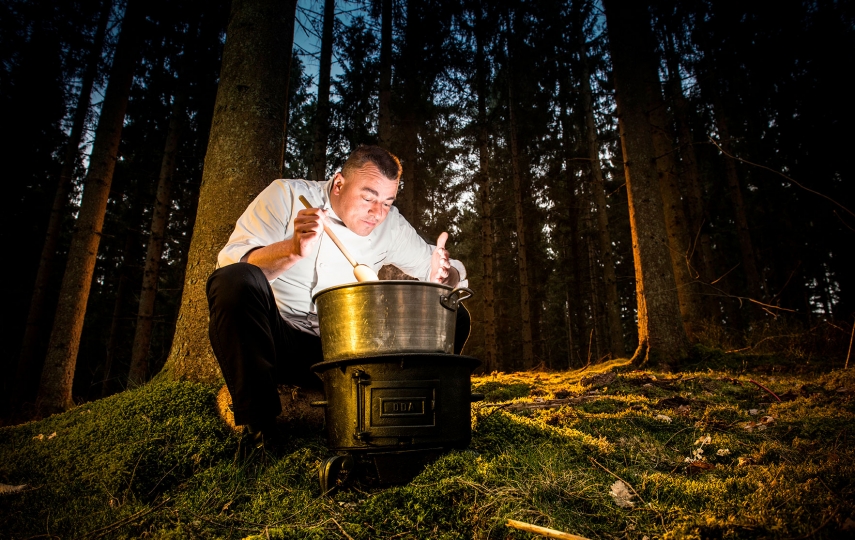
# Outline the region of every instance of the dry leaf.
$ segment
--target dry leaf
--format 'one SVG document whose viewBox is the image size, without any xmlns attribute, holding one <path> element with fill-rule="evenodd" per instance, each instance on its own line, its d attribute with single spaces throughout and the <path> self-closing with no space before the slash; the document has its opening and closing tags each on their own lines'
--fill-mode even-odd
<svg viewBox="0 0 855 540">
<path fill-rule="evenodd" d="M 617 505 L 622 508 L 630 508 L 634 507 L 634 502 L 631 500 L 634 496 L 623 481 L 618 480 L 611 486 L 610 493 Z"/>
<path fill-rule="evenodd" d="M 725 448 L 721 448 L 717 450 L 716 455 L 719 456 L 727 456 L 731 454 L 730 450 Z"/>
<path fill-rule="evenodd" d="M 694 445 L 702 445 L 709 444 L 711 441 L 711 437 L 708 433 L 707 435 L 701 437 L 697 439 L 694 443 Z"/>
<path fill-rule="evenodd" d="M 41 433 L 33 437 L 33 440 L 44 440 L 45 436 Z"/>
<path fill-rule="evenodd" d="M 697 460 L 692 462 L 687 465 L 687 473 L 691 475 L 692 474 L 696 474 L 716 468 L 715 465 L 702 461 Z"/>
<path fill-rule="evenodd" d="M 749 415 L 755 416 L 760 413 L 758 409 L 749 409 L 748 412 Z"/>
<path fill-rule="evenodd" d="M 671 417 L 668 416 L 663 414 L 656 414 L 655 419 L 662 421 L 666 423 L 671 423 L 672 421 Z"/>
<path fill-rule="evenodd" d="M 764 416 L 760 418 L 759 423 L 765 425 L 773 423 L 775 420 L 775 418 L 771 416 Z"/>
<path fill-rule="evenodd" d="M 753 464 L 753 462 L 751 458 L 745 457 L 740 457 L 739 456 L 737 465 L 740 466 L 745 466 Z"/>
<path fill-rule="evenodd" d="M 52 439 L 58 435 L 56 434 L 58 433 L 54 432 L 46 438 L 49 440 Z"/>
<path fill-rule="evenodd" d="M 12 485 L 8 485 L 0 483 L 0 495 L 5 495 L 14 493 L 22 491 L 27 485 L 18 485 L 16 486 Z"/>
</svg>

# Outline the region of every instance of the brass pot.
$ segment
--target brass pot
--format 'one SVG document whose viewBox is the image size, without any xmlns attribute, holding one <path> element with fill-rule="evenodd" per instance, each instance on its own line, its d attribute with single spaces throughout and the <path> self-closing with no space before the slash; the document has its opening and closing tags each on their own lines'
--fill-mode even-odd
<svg viewBox="0 0 855 540">
<path fill-rule="evenodd" d="M 441 353 L 452 354 L 455 334 L 456 313 L 459 303 L 473 294 L 470 289 L 463 287 L 457 288 L 435 283 L 415 281 L 378 281 L 341 285 L 322 290 L 313 297 L 318 313 L 324 361 L 329 361 L 399 353 Z"/>
</svg>

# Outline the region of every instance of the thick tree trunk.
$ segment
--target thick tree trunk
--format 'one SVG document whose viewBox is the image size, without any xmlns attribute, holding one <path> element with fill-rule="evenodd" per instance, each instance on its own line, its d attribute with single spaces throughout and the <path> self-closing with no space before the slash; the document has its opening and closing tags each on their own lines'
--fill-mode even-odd
<svg viewBox="0 0 855 540">
<path fill-rule="evenodd" d="M 112 8 L 112 0 L 105 0 L 87 59 L 86 69 L 83 75 L 69 138 L 65 150 L 57 188 L 52 206 L 28 315 L 17 367 L 14 403 L 19 404 L 24 400 L 32 399 L 38 379 L 43 338 L 49 321 L 45 319 L 49 311 L 47 296 L 56 263 L 57 247 L 62 230 L 62 225 L 72 187 L 72 176 L 79 157 L 79 149 L 85 124 L 90 108 L 91 95 L 101 57 L 107 25 Z"/>
<path fill-rule="evenodd" d="M 144 16 L 141 0 L 130 0 L 127 6 L 96 133 L 77 223 L 60 292 L 58 307 L 42 374 L 36 408 L 43 413 L 59 412 L 72 405 L 71 392 L 81 332 L 108 200 L 139 45 L 141 41 Z"/>
<path fill-rule="evenodd" d="M 654 62 L 655 58 L 652 54 L 646 65 L 647 72 L 648 108 L 654 149 L 657 157 L 656 161 L 673 272 L 676 283 L 681 315 L 688 337 L 692 339 L 703 317 L 699 291 L 699 282 L 695 280 L 690 271 L 689 256 L 692 244 L 679 187 L 677 164 L 675 157 L 675 147 L 661 91 L 658 73 L 658 62 Z"/>
<path fill-rule="evenodd" d="M 607 320 L 609 347 L 614 357 L 622 357 L 626 353 L 623 336 L 623 327 L 620 314 L 621 309 L 615 275 L 613 250 L 609 228 L 604 178 L 600 160 L 600 148 L 593 110 L 592 90 L 590 83 L 590 72 L 584 33 L 579 31 L 579 54 L 581 62 L 581 95 L 585 116 L 588 156 L 590 161 L 592 185 L 590 187 L 594 208 L 597 218 L 597 228 L 600 254 L 604 283 L 605 302 L 603 306 Z"/>
<path fill-rule="evenodd" d="M 149 375 L 149 366 L 147 361 L 151 340 L 160 263 L 162 258 L 165 236 L 171 205 L 172 180 L 175 169 L 178 147 L 184 122 L 186 93 L 183 89 L 179 89 L 173 99 L 172 115 L 169 124 L 156 193 L 146 257 L 130 366 L 127 383 L 129 387 L 141 384 L 146 381 Z"/>
<path fill-rule="evenodd" d="M 391 99 L 392 67 L 392 0 L 381 0 L 381 35 L 379 101 L 378 128 L 378 145 L 387 150 L 391 148 L 392 136 Z"/>
<path fill-rule="evenodd" d="M 515 218 L 517 242 L 517 258 L 519 274 L 520 296 L 520 326 L 523 351 L 522 360 L 524 369 L 533 368 L 535 359 L 534 355 L 531 304 L 531 296 L 529 288 L 525 214 L 523 202 L 524 191 L 528 191 L 528 187 L 523 185 L 518 143 L 513 86 L 513 77 L 509 77 L 508 92 L 509 122 L 512 169 L 513 175 Z"/>
<path fill-rule="evenodd" d="M 712 251 L 712 243 L 708 232 L 709 216 L 703 195 L 692 133 L 689 120 L 689 105 L 684 95 L 679 68 L 679 61 L 670 34 L 666 40 L 665 55 L 669 74 L 668 87 L 673 107 L 682 166 L 680 175 L 684 189 L 691 228 L 690 232 L 693 238 L 697 238 L 693 257 L 694 265 L 702 281 L 711 282 L 714 278 L 714 257 Z M 711 301 L 704 302 L 708 316 L 712 316 L 717 310 Z"/>
<path fill-rule="evenodd" d="M 479 191 L 481 234 L 481 249 L 483 273 L 482 291 L 484 314 L 485 349 L 484 372 L 490 373 L 498 369 L 498 349 L 496 335 L 495 291 L 493 269 L 494 262 L 493 247 L 493 225 L 489 160 L 489 139 L 486 104 L 487 78 L 484 47 L 482 8 L 479 2 L 476 20 L 476 57 L 478 108 L 478 145 L 480 169 L 477 176 Z"/>
<path fill-rule="evenodd" d="M 211 382 L 219 380 L 221 375 L 207 336 L 208 313 L 205 286 L 208 277 L 215 268 L 218 253 L 225 244 L 237 219 L 251 201 L 280 173 L 285 131 L 289 71 L 285 70 L 291 56 L 296 0 L 233 0 L 214 114 L 204 169 L 197 216 L 190 248 L 181 305 L 171 351 L 165 369 L 172 378 Z"/>
<path fill-rule="evenodd" d="M 648 358 L 658 362 L 671 363 L 684 358 L 688 350 L 688 339 L 683 325 L 673 272 L 662 201 L 655 163 L 656 153 L 652 143 L 647 108 L 649 103 L 646 61 L 654 53 L 647 6 L 643 3 L 624 3 L 613 0 L 604 0 L 612 56 L 620 132 L 627 184 L 637 289 L 639 347 L 636 358 L 646 345 Z"/>
<path fill-rule="evenodd" d="M 317 106 L 314 129 L 313 163 L 312 170 L 312 180 L 323 181 L 326 177 L 326 157 L 329 129 L 329 122 L 330 98 L 329 94 L 333 48 L 335 13 L 335 0 L 325 0 L 321 47 L 320 66 L 318 83 Z"/>
</svg>

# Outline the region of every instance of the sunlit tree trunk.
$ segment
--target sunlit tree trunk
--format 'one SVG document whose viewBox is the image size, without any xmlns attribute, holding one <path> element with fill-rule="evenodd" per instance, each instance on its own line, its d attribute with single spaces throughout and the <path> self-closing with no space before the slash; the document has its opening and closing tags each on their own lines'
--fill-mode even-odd
<svg viewBox="0 0 855 540">
<path fill-rule="evenodd" d="M 127 6 L 95 137 L 78 218 L 60 291 L 58 306 L 38 393 L 37 408 L 42 413 L 58 412 L 72 405 L 72 385 L 85 312 L 103 226 L 108 198 L 119 147 L 124 119 L 138 51 L 142 36 L 141 27 L 144 21 L 141 0 L 130 0 Z"/>
<path fill-rule="evenodd" d="M 392 133 L 391 100 L 392 66 L 392 0 L 381 0 L 381 34 L 379 103 L 378 126 L 378 143 L 382 148 L 391 149 Z"/>
<path fill-rule="evenodd" d="M 162 258 L 165 237 L 171 206 L 171 197 L 173 180 L 179 143 L 184 123 L 186 92 L 180 87 L 173 99 L 173 104 L 159 176 L 155 199 L 145 262 L 141 292 L 127 384 L 131 387 L 145 382 L 149 374 L 148 356 L 153 328 L 154 312 L 160 263 Z"/>
<path fill-rule="evenodd" d="M 597 221 L 598 240 L 604 283 L 605 302 L 603 306 L 608 326 L 609 348 L 614 356 L 621 357 L 626 353 L 623 337 L 623 329 L 620 313 L 621 308 L 617 288 L 617 283 L 614 266 L 614 257 L 608 219 L 604 177 L 600 160 L 600 148 L 593 110 L 592 90 L 590 83 L 590 73 L 585 36 L 579 29 L 580 82 L 581 97 L 584 110 L 588 157 L 590 163 L 592 184 L 590 188 Z"/>
<path fill-rule="evenodd" d="M 647 6 L 643 3 L 628 3 L 604 0 L 612 57 L 621 142 L 626 176 L 637 290 L 639 347 L 635 355 L 636 359 L 647 347 L 647 357 L 656 362 L 671 363 L 684 358 L 688 350 L 688 339 L 683 325 L 673 272 L 662 201 L 655 163 L 656 154 L 651 137 L 647 108 L 649 104 L 646 59 L 654 53 Z"/>
<path fill-rule="evenodd" d="M 480 170 L 477 175 L 479 191 L 481 234 L 481 249 L 483 272 L 482 294 L 484 310 L 484 323 L 485 346 L 484 371 L 490 373 L 498 369 L 498 349 L 496 335 L 495 297 L 493 267 L 494 263 L 493 246 L 493 224 L 489 159 L 489 135 L 487 121 L 486 96 L 487 88 L 487 69 L 484 51 L 484 28 L 482 6 L 480 1 L 476 7 L 476 58 L 478 106 L 478 145 Z"/>
<path fill-rule="evenodd" d="M 335 0 L 324 0 L 324 12 L 319 75 L 318 81 L 317 106 L 314 129 L 313 163 L 312 172 L 312 179 L 319 181 L 325 180 L 326 174 L 326 161 L 329 127 L 330 98 L 329 94 L 333 49 L 335 14 Z"/>
<path fill-rule="evenodd" d="M 251 201 L 280 173 L 285 134 L 289 71 L 283 68 L 288 65 L 292 50 L 296 0 L 233 0 L 215 108 L 205 163 L 196 220 L 188 257 L 184 289 L 175 335 L 165 369 L 170 377 L 212 382 L 221 376 L 207 336 L 208 310 L 205 289 L 207 278 L 215 268 L 218 253 L 225 244 L 237 219 Z"/>
<path fill-rule="evenodd" d="M 86 62 L 86 67 L 81 80 L 81 87 L 76 106 L 71 129 L 65 150 L 57 188 L 52 206 L 36 278 L 17 366 L 14 402 L 19 403 L 26 399 L 31 399 L 37 383 L 40 355 L 43 350 L 42 341 L 49 321 L 45 319 L 49 311 L 47 294 L 56 263 L 56 252 L 72 187 L 72 176 L 79 157 L 79 148 L 82 138 L 86 119 L 90 109 L 91 94 L 101 58 L 107 25 L 112 8 L 112 0 L 105 0 Z"/>
</svg>

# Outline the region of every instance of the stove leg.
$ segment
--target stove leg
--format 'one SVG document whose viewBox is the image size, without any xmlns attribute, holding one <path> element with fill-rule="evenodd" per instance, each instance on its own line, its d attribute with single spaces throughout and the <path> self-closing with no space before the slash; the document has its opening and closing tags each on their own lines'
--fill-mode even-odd
<svg viewBox="0 0 855 540">
<path fill-rule="evenodd" d="M 321 490 L 324 495 L 332 495 L 335 489 L 346 484 L 349 480 L 355 464 L 352 456 L 348 454 L 334 456 L 329 458 L 323 462 L 319 469 L 319 478 Z"/>
</svg>

